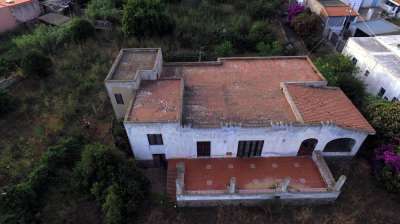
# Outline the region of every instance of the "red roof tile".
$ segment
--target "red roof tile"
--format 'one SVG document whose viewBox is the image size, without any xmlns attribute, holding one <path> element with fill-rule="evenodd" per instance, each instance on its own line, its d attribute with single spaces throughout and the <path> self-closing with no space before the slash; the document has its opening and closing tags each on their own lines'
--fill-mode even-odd
<svg viewBox="0 0 400 224">
<path fill-rule="evenodd" d="M 274 58 L 254 58 L 248 59 L 244 58 L 228 59 L 224 59 L 219 63 L 204 63 L 164 65 L 162 77 L 181 77 L 184 79 L 185 87 L 183 122 L 194 126 L 203 127 L 220 127 L 221 123 L 238 124 L 245 126 L 268 126 L 273 122 L 289 122 L 296 121 L 292 111 L 283 94 L 280 88 L 280 83 L 286 81 L 320 81 L 325 80 L 320 75 L 311 62 L 305 57 L 278 57 Z"/>
<path fill-rule="evenodd" d="M 354 10 L 353 10 L 348 6 L 325 6 L 322 10 L 321 8 L 321 13 L 326 16 L 331 16 L 335 17 L 335 16 L 339 17 L 344 16 L 358 16 L 358 13 Z"/>
<path fill-rule="evenodd" d="M 142 80 L 139 91 L 138 89 L 135 99 L 131 108 L 128 115 L 128 121 L 139 122 L 176 122 L 180 120 L 181 113 L 182 95 L 182 86 L 183 88 L 182 80 L 174 80 L 143 81 Z"/>
<path fill-rule="evenodd" d="M 330 121 L 341 127 L 359 130 L 373 134 L 375 131 L 367 121 L 347 97 L 339 88 L 331 87 L 309 87 L 302 84 L 286 84 L 286 87 L 296 107 L 300 113 L 305 123 L 319 123 L 325 121 Z"/>
</svg>

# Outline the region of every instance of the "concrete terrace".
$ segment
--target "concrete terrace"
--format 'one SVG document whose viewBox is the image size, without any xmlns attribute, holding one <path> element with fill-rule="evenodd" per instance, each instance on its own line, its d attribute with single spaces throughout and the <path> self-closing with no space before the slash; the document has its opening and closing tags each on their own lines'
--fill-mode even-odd
<svg viewBox="0 0 400 224">
<path fill-rule="evenodd" d="M 109 77 L 110 80 L 135 80 L 138 70 L 151 70 L 154 68 L 157 55 L 157 49 L 123 49 L 119 55 L 118 54 L 117 62 L 112 70 L 113 70 L 112 74 Z"/>
</svg>

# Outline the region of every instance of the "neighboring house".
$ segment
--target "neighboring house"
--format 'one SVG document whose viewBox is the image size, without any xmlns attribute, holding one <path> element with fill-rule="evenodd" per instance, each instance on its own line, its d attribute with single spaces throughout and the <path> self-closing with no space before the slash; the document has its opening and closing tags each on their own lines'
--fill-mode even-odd
<svg viewBox="0 0 400 224">
<path fill-rule="evenodd" d="M 322 156 L 354 156 L 367 136 L 375 133 L 373 129 L 351 102 L 339 88 L 326 86 L 327 82 L 307 57 L 266 57 L 222 58 L 212 62 L 163 63 L 161 49 L 122 49 L 104 82 L 117 117 L 124 119 L 124 124 L 136 161 L 149 164 L 163 162 L 168 164 L 168 179 L 167 187 L 169 195 L 177 201 L 178 205 L 207 205 L 226 202 L 253 202 L 269 199 L 298 200 L 309 199 L 328 201 L 335 200 L 339 194 L 345 178 L 341 178 L 336 182 L 333 178 Z"/>
<path fill-rule="evenodd" d="M 354 37 L 349 39 L 342 53 L 351 57 L 354 63 L 360 68 L 359 77 L 366 84 L 367 90 L 370 93 L 391 101 L 398 101 L 400 94 L 400 35 L 394 35 L 390 36 L 362 37 Z"/>
<path fill-rule="evenodd" d="M 382 9 L 387 12 L 389 16 L 394 17 L 400 18 L 400 0 L 385 0 L 381 5 Z"/>
<path fill-rule="evenodd" d="M 378 19 L 376 20 L 362 21 L 354 23 L 350 26 L 350 28 L 351 36 L 358 37 L 380 36 L 383 35 L 391 35 L 400 34 L 400 27 L 384 19 Z"/>
<path fill-rule="evenodd" d="M 41 14 L 41 9 L 38 0 L 0 0 L 0 33 L 11 30 L 18 26 L 19 24 L 27 22 L 36 18 Z"/>
<path fill-rule="evenodd" d="M 324 35 L 335 44 L 339 41 L 340 37 L 345 29 L 349 28 L 350 24 L 356 21 L 358 15 L 357 11 L 353 9 L 345 3 L 339 0 L 307 0 L 306 4 L 309 9 L 313 12 L 321 17 L 324 22 Z"/>
</svg>

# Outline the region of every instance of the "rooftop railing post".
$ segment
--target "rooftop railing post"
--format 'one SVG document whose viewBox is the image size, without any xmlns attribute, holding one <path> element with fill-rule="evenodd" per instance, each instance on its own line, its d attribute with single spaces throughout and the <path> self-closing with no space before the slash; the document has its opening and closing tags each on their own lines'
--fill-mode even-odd
<svg viewBox="0 0 400 224">
<path fill-rule="evenodd" d="M 230 194 L 234 194 L 236 191 L 236 179 L 235 177 L 231 177 L 230 180 L 229 186 L 228 187 L 228 191 Z"/>
<path fill-rule="evenodd" d="M 288 191 L 288 187 L 290 183 L 291 180 L 290 177 L 286 177 L 281 183 L 280 188 L 281 186 L 281 192 L 286 192 Z"/>
</svg>

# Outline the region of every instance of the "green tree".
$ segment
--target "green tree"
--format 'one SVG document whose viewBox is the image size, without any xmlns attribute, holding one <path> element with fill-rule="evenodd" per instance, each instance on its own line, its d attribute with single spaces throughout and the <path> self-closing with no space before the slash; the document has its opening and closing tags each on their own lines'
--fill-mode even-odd
<svg viewBox="0 0 400 224">
<path fill-rule="evenodd" d="M 256 48 L 260 56 L 267 56 L 282 55 L 283 51 L 283 48 L 279 41 L 274 41 L 270 44 L 267 43 L 263 41 L 257 44 Z"/>
<path fill-rule="evenodd" d="M 0 90 L 0 117 L 15 110 L 17 105 L 17 102 L 15 98 L 7 92 L 3 90 Z"/>
<path fill-rule="evenodd" d="M 378 136 L 384 137 L 389 139 L 397 137 L 400 137 L 400 102 L 390 102 L 379 98 L 373 97 L 368 97 L 364 107 L 364 113 L 368 119 L 370 124 L 374 127 L 377 132 Z"/>
<path fill-rule="evenodd" d="M 78 19 L 74 19 L 68 23 L 67 28 L 68 35 L 71 40 L 77 43 L 85 40 L 89 38 L 90 37 L 94 36 L 95 32 L 95 28 L 94 27 L 88 20 L 77 18 Z"/>
<path fill-rule="evenodd" d="M 336 86 L 340 87 L 343 91 L 351 100 L 356 106 L 361 107 L 366 96 L 365 87 L 362 81 L 355 77 L 355 73 L 358 72 L 358 68 L 352 63 L 349 57 L 339 54 L 334 54 L 321 57 L 316 59 L 315 64 L 319 70 L 327 80 L 329 85 Z"/>
<path fill-rule="evenodd" d="M 252 0 L 254 1 L 250 1 L 247 7 L 247 9 L 249 13 L 252 17 L 256 19 L 260 19 L 271 18 L 276 16 L 279 15 L 280 6 L 281 2 L 277 0 Z"/>
<path fill-rule="evenodd" d="M 269 24 L 266 22 L 262 21 L 258 21 L 254 23 L 253 24 L 250 29 L 248 37 L 252 44 L 255 46 L 260 42 L 270 43 L 271 42 L 274 40 L 274 37 L 270 29 L 269 28 Z"/>
<path fill-rule="evenodd" d="M 33 50 L 28 52 L 28 53 L 24 55 L 21 63 L 21 67 L 24 74 L 26 75 L 38 77 L 45 77 L 49 75 L 50 75 L 52 68 L 52 63 L 51 59 L 40 52 L 35 50 Z"/>
<path fill-rule="evenodd" d="M 321 24 L 321 20 L 319 16 L 315 14 L 308 10 L 306 10 L 298 15 L 291 21 L 291 25 L 296 33 L 303 38 L 312 35 L 320 33 L 322 28 Z"/>
<path fill-rule="evenodd" d="M 88 5 L 86 9 L 86 14 L 89 18 L 94 19 L 109 19 L 113 20 L 119 18 L 120 14 L 119 10 L 117 10 L 115 6 L 115 2 L 111 0 L 91 0 Z"/>
<path fill-rule="evenodd" d="M 105 215 L 105 223 L 108 224 L 119 224 L 124 223 L 123 206 L 124 208 L 123 201 L 123 200 L 120 195 L 119 192 L 118 186 L 114 184 L 108 188 L 107 193 L 104 204 L 102 206 L 103 211 Z"/>
<path fill-rule="evenodd" d="M 139 38 L 146 36 L 164 35 L 172 30 L 174 26 L 174 22 L 166 13 L 164 4 L 159 0 L 129 0 L 124 7 L 123 13 L 122 24 L 122 29 L 126 36 L 135 36 Z"/>
<path fill-rule="evenodd" d="M 215 54 L 219 57 L 223 57 L 232 56 L 234 54 L 234 50 L 231 42 L 229 41 L 224 41 L 224 42 L 215 47 Z"/>
</svg>

